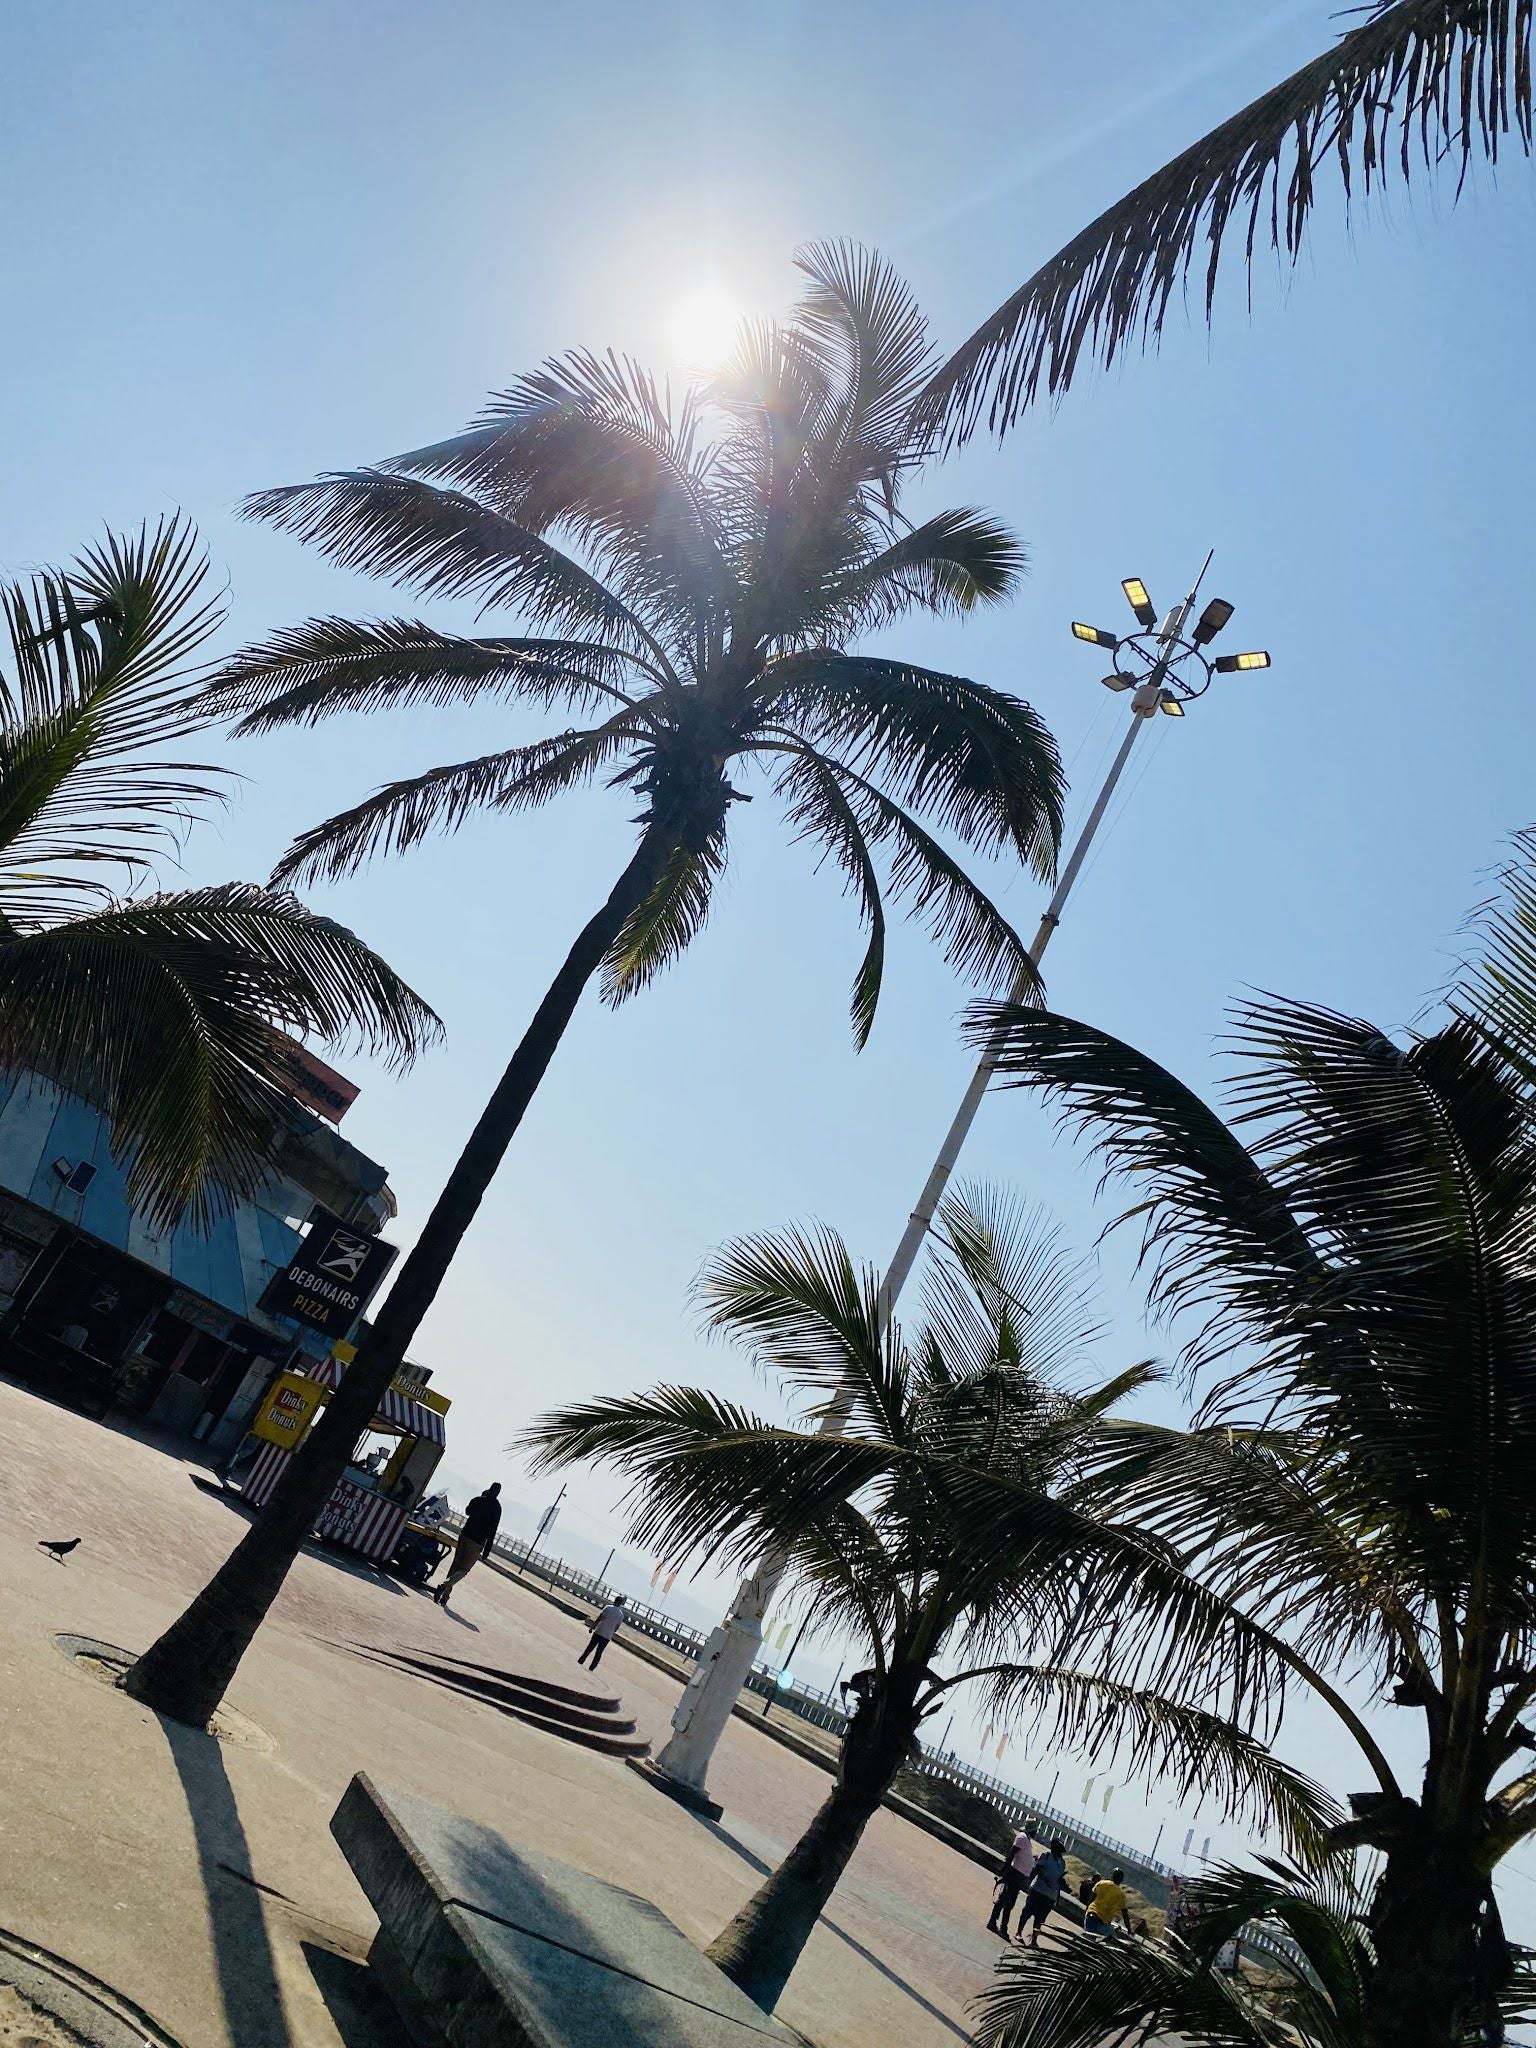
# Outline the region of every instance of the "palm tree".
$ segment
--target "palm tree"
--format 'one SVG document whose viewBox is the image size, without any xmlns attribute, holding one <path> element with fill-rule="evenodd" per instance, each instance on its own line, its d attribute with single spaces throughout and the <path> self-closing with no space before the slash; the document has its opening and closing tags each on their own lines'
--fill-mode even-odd
<svg viewBox="0 0 1536 2048">
<path fill-rule="evenodd" d="M 992 1715 L 1027 1714 L 1034 1731 L 1101 1758 L 1133 1752 L 1139 1769 L 1166 1769 L 1230 1810 L 1258 1808 L 1301 1844 L 1339 1817 L 1317 1786 L 1273 1760 L 1243 1724 L 1266 1704 L 1275 1675 L 1269 1644 L 1183 1573 L 1170 1547 L 1085 1507 L 1080 1492 L 1120 1403 L 1153 1375 L 1142 1366 L 1074 1391 L 1093 1331 L 1079 1273 L 1048 1232 L 1001 1198 L 953 1196 L 941 1208 L 921 1327 L 907 1339 L 881 1315 L 878 1273 L 857 1267 L 835 1232 L 794 1230 L 740 1241 L 714 1256 L 699 1283 L 709 1328 L 732 1337 L 816 1404 L 804 1424 L 779 1427 L 705 1390 L 669 1388 L 560 1408 L 534 1422 L 524 1440 L 546 1469 L 601 1458 L 631 1478 L 632 1540 L 668 1559 L 735 1562 L 773 1548 L 820 1621 L 848 1632 L 871 1662 L 868 1689 L 843 1741 L 833 1788 L 804 1835 L 707 1952 L 758 2003 L 771 2010 L 871 1817 L 916 1747 L 920 1725 L 960 1685 L 983 1686 Z M 827 1436 L 815 1424 L 835 1405 L 845 1433 Z M 1178 1703 L 1203 1683 L 1204 1706 Z"/>
<path fill-rule="evenodd" d="M 1316 1007 L 1269 1001 L 1240 1012 L 1242 1060 L 1230 1125 L 1157 1062 L 1091 1026 L 1006 1005 L 988 1010 L 977 1030 L 998 1030 L 1003 1079 L 1049 1090 L 1107 1164 L 1135 1184 L 1154 1302 L 1196 1320 L 1185 1363 L 1216 1376 L 1191 1433 L 1127 1423 L 1105 1450 L 1096 1478 L 1148 1534 L 1174 1540 L 1203 1584 L 1283 1644 L 1283 1660 L 1351 1735 L 1369 1782 L 1330 1844 L 1379 1851 L 1361 1999 L 1365 2048 L 1452 2048 L 1498 1975 L 1502 1941 L 1492 1914 L 1492 1878 L 1502 1859 L 1536 1829 L 1536 1735 L 1526 1722 L 1536 1697 L 1536 851 L 1526 834 L 1479 929 L 1477 953 L 1426 1028 L 1403 1036 Z M 1385 1705 L 1416 1718 L 1425 1762 L 1417 1786 L 1403 1777 L 1328 1674 L 1340 1668 L 1373 1677 Z"/>
<path fill-rule="evenodd" d="M 1451 164 L 1460 187 L 1478 154 L 1493 164 L 1511 132 L 1528 152 L 1532 138 L 1532 0 L 1367 0 L 1362 19 L 1326 51 L 1189 147 L 1114 204 L 1039 268 L 965 343 L 935 376 L 926 401 L 928 417 L 946 419 L 956 440 L 968 438 L 983 417 L 999 435 L 1012 426 L 1043 386 L 1052 396 L 1067 387 L 1085 353 L 1107 364 L 1128 345 L 1159 338 L 1171 299 L 1205 250 L 1205 313 L 1212 310 L 1220 258 L 1229 236 L 1240 235 L 1249 267 L 1263 238 L 1295 260 L 1321 185 L 1335 173 L 1346 197 Z"/>
<path fill-rule="evenodd" d="M 961 612 L 1008 596 L 1022 568 L 1022 549 L 1002 525 L 974 510 L 941 512 L 913 526 L 898 515 L 900 486 L 926 450 L 908 416 L 931 362 L 924 321 L 906 288 L 871 254 L 828 246 L 801 257 L 810 286 L 791 324 L 746 331 L 732 375 L 704 401 L 691 391 L 677 404 L 634 362 L 576 354 L 517 381 L 468 433 L 384 465 L 261 495 L 251 509 L 342 562 L 439 595 L 470 596 L 520 613 L 536 637 L 463 637 L 414 620 L 312 620 L 247 650 L 226 669 L 220 699 L 252 732 L 356 710 L 508 699 L 595 721 L 390 785 L 304 835 L 279 864 L 279 876 L 344 876 L 377 851 L 400 850 L 478 810 L 523 811 L 601 776 L 637 804 L 635 851 L 550 985 L 323 1422 L 285 1476 L 281 1518 L 269 1509 L 195 1605 L 138 1664 L 131 1689 L 160 1710 L 201 1723 L 213 1709 L 443 1279 L 589 980 L 600 971 L 611 1002 L 644 987 L 699 931 L 726 861 L 729 813 L 753 771 L 783 805 L 790 830 L 839 867 L 870 932 L 852 996 L 855 1033 L 862 1044 L 876 1012 L 885 946 L 885 893 L 910 898 L 955 966 L 993 983 L 1029 971 L 1023 942 L 922 820 L 971 845 L 1010 852 L 1043 876 L 1054 866 L 1063 789 L 1055 747 L 1034 712 L 1016 697 L 891 657 L 849 653 L 854 636 L 914 611 Z"/>
<path fill-rule="evenodd" d="M 1144 1942 L 1072 1943 L 1007 1956 L 993 1984 L 975 2001 L 975 2048 L 1099 2048 L 1103 2042 L 1168 2038 L 1229 2048 L 1363 2048 L 1362 1992 L 1374 1960 L 1365 1915 L 1365 1898 L 1351 1859 L 1337 1859 L 1312 1872 L 1267 1857 L 1258 1869 L 1220 1867 L 1186 1890 L 1190 1916 L 1184 1935 L 1156 1946 Z M 1265 1985 L 1217 1971 L 1219 1951 L 1256 1921 L 1284 1938 L 1264 1949 Z M 1512 1999 L 1505 2016 L 1523 2015 L 1523 2004 Z"/>
<path fill-rule="evenodd" d="M 0 589 L 11 651 L 10 676 L 0 672 L 0 1064 L 39 1071 L 105 1110 L 135 1208 L 165 1229 L 185 1212 L 202 1221 L 267 1177 L 284 1089 L 284 1045 L 273 1028 L 363 1042 L 404 1064 L 438 1033 L 435 1014 L 346 928 L 310 914 L 288 891 L 234 883 L 168 893 L 114 895 L 111 883 L 143 883 L 180 828 L 218 792 L 217 770 L 147 755 L 209 724 L 204 675 L 192 660 L 222 616 L 206 593 L 207 565 L 191 526 L 173 517 L 128 539 L 108 534 L 67 569 L 52 569 Z"/>
<path fill-rule="evenodd" d="M 1173 2038 L 1203 2048 L 1365 2048 L 1365 1989 L 1377 1962 L 1369 1926 L 1369 1884 L 1353 1857 L 1343 1856 L 1310 1870 L 1273 1858 L 1260 1859 L 1259 1868 L 1218 1867 L 1185 1890 L 1190 1916 L 1183 1935 L 1164 1944 L 1081 1942 L 1011 1954 L 1001 1961 L 997 1979 L 975 2002 L 975 2048 L 1092 2048 Z M 1485 1986 L 1478 2003 L 1478 2028 L 1513 2025 L 1536 2017 L 1536 1979 L 1530 1951 L 1510 1948 L 1494 1922 L 1488 1946 L 1501 1958 L 1500 1984 Z M 1261 1952 L 1263 1982 L 1218 1970 L 1220 1951 L 1256 1922 L 1271 1936 Z"/>
</svg>

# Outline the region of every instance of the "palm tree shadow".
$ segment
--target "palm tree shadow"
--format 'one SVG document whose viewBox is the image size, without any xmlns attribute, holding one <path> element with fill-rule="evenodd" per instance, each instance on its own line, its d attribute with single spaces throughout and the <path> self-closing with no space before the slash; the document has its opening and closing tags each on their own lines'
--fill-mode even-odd
<svg viewBox="0 0 1536 2048">
<path fill-rule="evenodd" d="M 251 1873 L 249 1847 L 217 1738 L 159 1715 L 190 1816 L 208 1913 L 218 1985 L 230 2048 L 293 2048 L 280 1991 L 275 1959 L 260 1896 Z"/>
<path fill-rule="evenodd" d="M 970 2031 L 931 2002 L 906 1979 L 824 1913 L 818 1923 L 847 1946 L 883 1978 L 896 1987 L 932 2018 L 964 2042 L 971 2042 Z M 763 1877 L 769 1875 L 773 1867 L 716 1822 L 700 1817 L 700 1824 Z"/>
</svg>

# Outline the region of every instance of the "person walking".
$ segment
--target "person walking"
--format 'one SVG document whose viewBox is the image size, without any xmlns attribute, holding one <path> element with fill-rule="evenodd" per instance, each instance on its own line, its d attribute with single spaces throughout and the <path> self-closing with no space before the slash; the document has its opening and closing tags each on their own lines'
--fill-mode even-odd
<svg viewBox="0 0 1536 2048">
<path fill-rule="evenodd" d="M 495 1538 L 501 1518 L 500 1483 L 494 1482 L 469 1502 L 446 1579 L 432 1590 L 432 1598 L 440 1605 L 446 1607 L 452 1590 L 485 1555 Z"/>
<path fill-rule="evenodd" d="M 578 1664 L 595 1671 L 606 1649 L 615 1637 L 626 1617 L 625 1596 L 618 1595 L 600 1610 L 593 1623 L 587 1643 L 578 1658 Z"/>
<path fill-rule="evenodd" d="M 1026 1924 L 1030 1926 L 1029 1948 L 1038 1947 L 1041 1927 L 1049 1914 L 1058 1904 L 1067 1874 L 1065 1844 L 1059 1839 L 1053 1839 L 1046 1853 L 1036 1860 L 1025 1897 L 1018 1930 L 1021 1942 Z"/>
<path fill-rule="evenodd" d="M 1124 1887 L 1124 1871 L 1116 1867 L 1109 1879 L 1099 1879 L 1095 1884 L 1084 1922 L 1085 1931 L 1097 1935 L 1115 1932 L 1119 1922 L 1127 1933 L 1131 1932 L 1128 1895 Z"/>
<path fill-rule="evenodd" d="M 1010 1938 L 1009 1921 L 1015 1905 L 1031 1878 L 1035 1865 L 1032 1830 L 1035 1823 L 1028 1819 L 1017 1834 L 998 1874 L 992 1911 L 987 1924 L 989 1929 L 1006 1941 Z"/>
</svg>

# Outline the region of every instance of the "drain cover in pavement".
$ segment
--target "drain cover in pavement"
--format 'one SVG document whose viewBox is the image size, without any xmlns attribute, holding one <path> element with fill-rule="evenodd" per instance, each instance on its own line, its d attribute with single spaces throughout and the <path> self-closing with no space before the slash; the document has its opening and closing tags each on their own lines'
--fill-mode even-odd
<svg viewBox="0 0 1536 2048">
<path fill-rule="evenodd" d="M 65 1960 L 0 1929 L 0 2048 L 178 2048 L 178 2044 L 145 2013 L 98 1980 Z"/>
<path fill-rule="evenodd" d="M 117 1646 L 72 1633 L 60 1633 L 54 1639 L 58 1649 L 85 1674 L 115 1688 L 134 1661 L 132 1653 Z M 221 1704 L 215 1713 L 207 1732 L 221 1742 L 255 1749 L 269 1753 L 276 1749 L 275 1741 L 254 1722 L 226 1704 Z M 0 2034 L 0 2048 L 7 2048 L 4 2036 Z"/>
</svg>

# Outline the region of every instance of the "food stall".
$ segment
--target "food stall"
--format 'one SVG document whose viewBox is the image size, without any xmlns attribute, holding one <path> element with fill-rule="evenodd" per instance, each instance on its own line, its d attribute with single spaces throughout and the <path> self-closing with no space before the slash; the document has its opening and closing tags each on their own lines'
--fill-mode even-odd
<svg viewBox="0 0 1536 2048">
<path fill-rule="evenodd" d="M 386 1440 L 371 1460 L 351 1464 L 338 1483 L 316 1524 L 315 1536 L 384 1565 L 391 1563 L 444 1452 L 447 1398 L 421 1382 L 401 1376 L 385 1391 L 363 1441 L 374 1435 Z M 338 1385 L 353 1354 L 352 1347 L 338 1343 L 329 1357 L 306 1361 L 303 1373 L 289 1371 L 277 1375 L 255 1414 L 250 1431 L 259 1447 L 239 1482 L 243 1498 L 258 1509 L 265 1504 L 329 1394 Z"/>
</svg>

